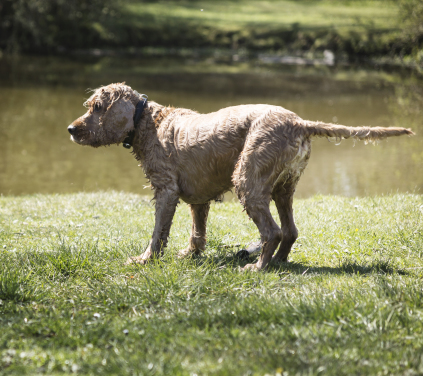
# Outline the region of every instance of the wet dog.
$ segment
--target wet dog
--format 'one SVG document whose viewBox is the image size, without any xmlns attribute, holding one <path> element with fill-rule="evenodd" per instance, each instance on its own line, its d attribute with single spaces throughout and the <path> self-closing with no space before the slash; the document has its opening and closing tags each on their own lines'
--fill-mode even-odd
<svg viewBox="0 0 423 376">
<path fill-rule="evenodd" d="M 155 225 L 151 241 L 145 252 L 140 256 L 130 258 L 129 262 L 143 263 L 162 254 L 166 245 L 176 207 L 180 199 L 190 205 L 193 222 L 188 248 L 180 251 L 180 256 L 188 256 L 201 253 L 206 247 L 206 224 L 211 200 L 216 199 L 233 187 L 241 203 L 260 231 L 262 252 L 257 263 L 245 265 L 246 269 L 259 270 L 265 268 L 272 259 L 277 262 L 286 261 L 298 234 L 294 221 L 292 205 L 295 188 L 310 158 L 311 137 L 353 138 L 373 141 L 393 136 L 414 135 L 410 128 L 352 127 L 304 120 L 294 113 L 281 107 L 261 104 L 230 107 L 204 115 L 188 109 L 166 107 L 147 99 L 125 84 L 112 84 L 98 89 L 85 103 L 89 110 L 68 127 L 72 141 L 82 145 L 99 146 L 122 143 L 133 147 L 134 156 L 140 161 L 146 175 L 154 189 L 155 207 Z M 274 199 L 281 222 L 281 228 L 276 224 L 269 210 L 269 202 Z"/>
</svg>

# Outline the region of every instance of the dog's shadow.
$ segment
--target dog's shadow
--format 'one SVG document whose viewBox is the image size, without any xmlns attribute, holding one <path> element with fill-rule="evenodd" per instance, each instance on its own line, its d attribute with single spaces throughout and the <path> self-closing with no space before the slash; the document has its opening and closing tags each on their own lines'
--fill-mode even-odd
<svg viewBox="0 0 423 376">
<path fill-rule="evenodd" d="M 363 276 L 372 274 L 391 275 L 395 274 L 406 275 L 410 274 L 406 270 L 394 267 L 385 261 L 377 261 L 370 264 L 362 264 L 352 261 L 343 261 L 340 265 L 335 267 L 323 266 L 312 266 L 299 262 L 291 262 L 276 264 L 270 264 L 268 268 L 269 271 L 283 271 L 295 274 L 305 274 L 310 273 L 322 275 L 328 274 L 335 275 L 358 275 Z"/>
<path fill-rule="evenodd" d="M 339 265 L 334 267 L 326 266 L 311 266 L 302 262 L 287 262 L 275 263 L 271 262 L 264 272 L 284 272 L 294 274 L 316 274 L 323 275 L 327 274 L 336 275 L 361 275 L 363 276 L 372 274 L 387 275 L 399 274 L 400 275 L 410 275 L 408 271 L 391 265 L 389 261 L 381 260 L 375 261 L 371 263 L 361 264 L 351 260 L 342 260 Z M 240 269 L 249 263 L 253 263 L 257 262 L 258 256 L 247 259 L 243 259 L 236 256 L 236 254 L 225 254 L 221 251 L 216 254 L 205 254 L 192 260 L 197 264 L 201 265 L 208 262 L 215 264 L 219 268 L 225 268 Z"/>
</svg>

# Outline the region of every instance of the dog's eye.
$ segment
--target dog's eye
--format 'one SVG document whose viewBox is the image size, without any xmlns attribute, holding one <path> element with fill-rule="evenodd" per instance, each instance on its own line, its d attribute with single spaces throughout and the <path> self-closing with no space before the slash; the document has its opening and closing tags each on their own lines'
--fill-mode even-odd
<svg viewBox="0 0 423 376">
<path fill-rule="evenodd" d="M 101 104 L 97 103 L 95 103 L 94 107 L 94 111 L 97 112 L 99 112 L 102 108 Z"/>
</svg>

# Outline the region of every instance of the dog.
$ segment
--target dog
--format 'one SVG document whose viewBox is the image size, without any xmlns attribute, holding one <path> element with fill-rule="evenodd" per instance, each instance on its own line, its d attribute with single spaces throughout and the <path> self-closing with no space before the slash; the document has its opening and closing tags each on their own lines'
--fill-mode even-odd
<svg viewBox="0 0 423 376">
<path fill-rule="evenodd" d="M 144 263 L 163 254 L 167 243 L 173 216 L 180 199 L 190 205 L 193 222 L 188 247 L 179 252 L 180 257 L 199 255 L 206 247 L 206 224 L 211 201 L 233 188 L 248 215 L 254 222 L 260 232 L 262 252 L 256 264 L 247 264 L 243 269 L 260 270 L 266 268 L 270 261 L 279 262 L 287 261 L 292 246 L 298 235 L 293 216 L 293 197 L 296 186 L 310 158 L 311 137 L 334 137 L 340 139 L 352 138 L 373 141 L 388 137 L 415 134 L 409 129 L 394 127 L 354 127 L 304 120 L 294 113 L 282 107 L 262 104 L 241 105 L 222 109 L 214 113 L 202 114 L 188 109 L 168 107 L 155 103 L 122 82 L 98 88 L 84 104 L 89 110 L 67 127 L 73 142 L 94 147 L 123 143 L 128 149 L 132 146 L 134 156 L 140 163 L 154 190 L 155 208 L 155 225 L 151 240 L 146 250 L 142 255 L 130 258 L 127 263 Z M 276 224 L 269 210 L 269 204 L 273 198 L 280 218 L 281 228 Z"/>
</svg>

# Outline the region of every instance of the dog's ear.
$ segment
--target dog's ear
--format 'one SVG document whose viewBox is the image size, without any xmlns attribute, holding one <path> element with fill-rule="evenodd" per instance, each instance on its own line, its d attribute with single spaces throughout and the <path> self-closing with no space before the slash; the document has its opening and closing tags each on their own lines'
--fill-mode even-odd
<svg viewBox="0 0 423 376">
<path fill-rule="evenodd" d="M 125 138 L 128 132 L 134 129 L 134 124 L 133 119 L 135 111 L 135 106 L 131 101 L 124 97 L 120 97 L 119 99 L 112 103 L 104 115 L 103 114 L 102 123 L 103 127 L 107 130 L 107 133 L 111 135 L 113 139 L 110 143 L 118 143 L 122 142 Z"/>
</svg>

